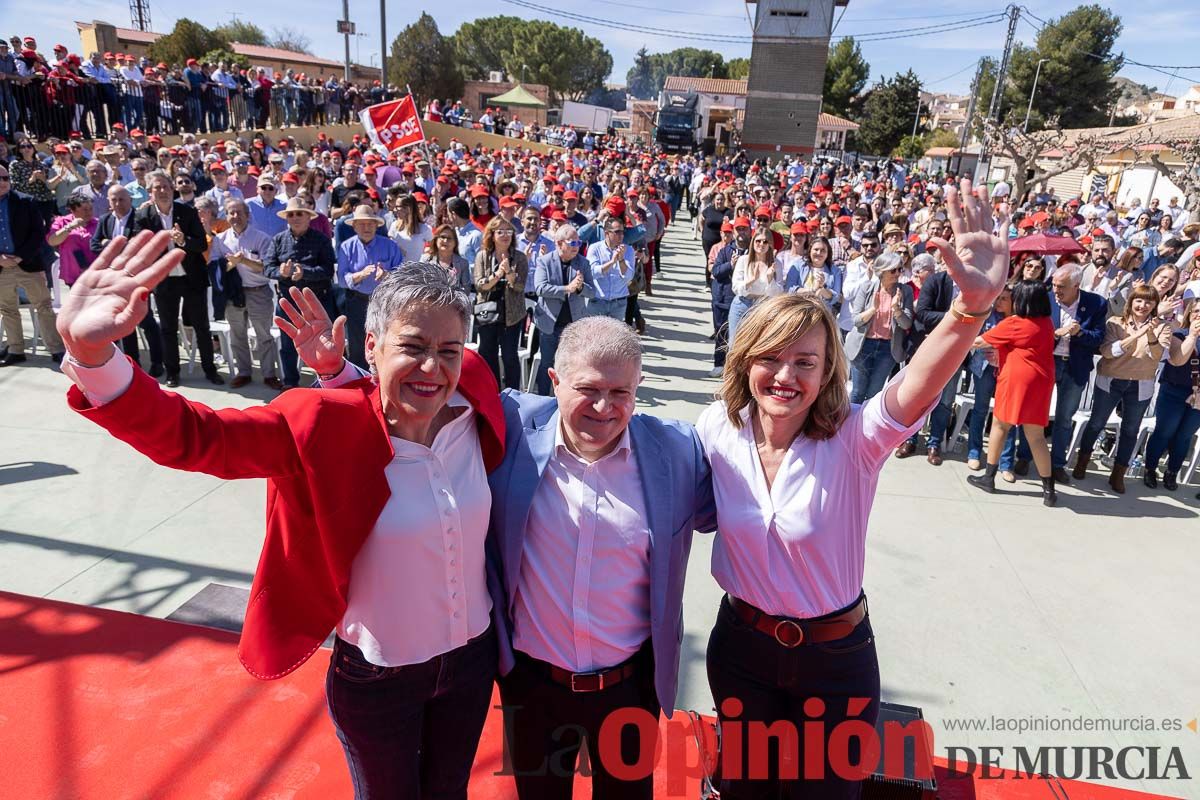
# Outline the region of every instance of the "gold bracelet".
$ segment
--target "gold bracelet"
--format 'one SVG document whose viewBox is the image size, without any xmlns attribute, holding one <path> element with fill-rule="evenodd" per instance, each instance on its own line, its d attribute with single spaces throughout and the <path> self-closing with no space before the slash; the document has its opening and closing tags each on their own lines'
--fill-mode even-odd
<svg viewBox="0 0 1200 800">
<path fill-rule="evenodd" d="M 993 313 L 991 308 L 981 312 L 970 312 L 961 310 L 956 307 L 957 299 L 956 297 L 949 308 L 949 312 L 955 319 L 958 323 L 977 323 L 985 320 Z"/>
</svg>

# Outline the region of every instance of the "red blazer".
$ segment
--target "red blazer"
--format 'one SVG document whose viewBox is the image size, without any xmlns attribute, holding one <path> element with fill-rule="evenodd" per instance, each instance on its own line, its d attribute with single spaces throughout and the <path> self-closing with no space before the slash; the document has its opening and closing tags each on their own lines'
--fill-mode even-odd
<svg viewBox="0 0 1200 800">
<path fill-rule="evenodd" d="M 266 536 L 251 590 L 238 650 L 244 668 L 259 679 L 275 679 L 290 673 L 310 658 L 340 621 L 346 610 L 351 566 L 391 494 L 384 471 L 394 454 L 383 415 L 379 390 L 369 378 L 333 390 L 309 389 L 284 393 L 264 407 L 214 410 L 163 389 L 143 371 L 135 369 L 133 382 L 121 398 L 94 408 L 76 386 L 69 389 L 69 406 L 161 465 L 228 479 L 267 478 Z M 505 421 L 496 383 L 487 365 L 475 352 L 466 350 L 458 390 L 477 412 L 482 455 L 488 472 L 500 464 L 504 453 Z"/>
</svg>

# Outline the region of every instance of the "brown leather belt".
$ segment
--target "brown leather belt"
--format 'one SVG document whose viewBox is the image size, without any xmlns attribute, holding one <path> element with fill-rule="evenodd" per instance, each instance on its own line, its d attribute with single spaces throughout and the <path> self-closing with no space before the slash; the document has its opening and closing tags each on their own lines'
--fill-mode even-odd
<svg viewBox="0 0 1200 800">
<path fill-rule="evenodd" d="M 792 648 L 805 643 L 820 643 L 837 640 L 849 635 L 868 615 L 865 594 L 850 608 L 834 616 L 811 619 L 797 619 L 770 615 L 754 606 L 731 595 L 726 595 L 730 607 L 741 621 L 773 639 L 786 648 Z"/>
<path fill-rule="evenodd" d="M 601 671 L 582 673 L 576 673 L 518 652 L 518 657 L 525 661 L 544 676 L 576 693 L 586 693 L 602 691 L 618 684 L 635 675 L 638 670 L 638 659 L 636 655 L 620 665 Z"/>
</svg>

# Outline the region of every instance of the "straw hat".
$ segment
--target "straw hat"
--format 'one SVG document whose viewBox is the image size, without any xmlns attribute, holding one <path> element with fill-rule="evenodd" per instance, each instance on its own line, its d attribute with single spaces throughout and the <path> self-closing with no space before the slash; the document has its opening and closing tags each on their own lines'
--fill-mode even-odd
<svg viewBox="0 0 1200 800">
<path fill-rule="evenodd" d="M 287 215 L 292 212 L 303 212 L 307 214 L 312 218 L 319 216 L 315 211 L 303 205 L 303 201 L 298 197 L 294 197 L 288 200 L 286 208 L 282 211 L 276 213 L 278 217 L 286 219 Z"/>
<path fill-rule="evenodd" d="M 372 206 L 368 204 L 357 205 L 353 214 L 348 220 L 352 224 L 359 221 L 372 221 L 378 226 L 386 225 L 385 220 L 375 215 Z"/>
</svg>

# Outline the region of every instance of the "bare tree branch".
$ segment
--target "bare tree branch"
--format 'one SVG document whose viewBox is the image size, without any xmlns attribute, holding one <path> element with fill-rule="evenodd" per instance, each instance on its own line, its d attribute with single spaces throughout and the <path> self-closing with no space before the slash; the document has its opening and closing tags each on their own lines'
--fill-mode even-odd
<svg viewBox="0 0 1200 800">
<path fill-rule="evenodd" d="M 985 120 L 984 139 L 989 150 L 1006 156 L 1013 162 L 1015 169 L 1012 178 L 1012 197 L 1023 198 L 1028 187 L 1042 185 L 1056 177 L 1081 167 L 1094 169 L 1097 157 L 1113 149 L 1100 136 L 1093 134 L 1073 134 L 1062 129 L 1057 119 L 1048 119 L 1046 129 L 1025 133 L 1015 119 L 1011 118 L 1001 123 Z M 1045 154 L 1054 151 L 1061 153 L 1057 160 L 1042 158 Z"/>
<path fill-rule="evenodd" d="M 1189 213 L 1189 222 L 1200 222 L 1200 139 L 1167 139 L 1155 134 L 1151 127 L 1125 141 L 1124 146 L 1132 150 L 1139 161 L 1144 160 L 1181 190 L 1184 196 L 1184 207 Z M 1150 146 L 1164 147 L 1174 153 L 1178 163 L 1168 163 L 1162 160 L 1163 150 L 1150 148 Z"/>
</svg>

